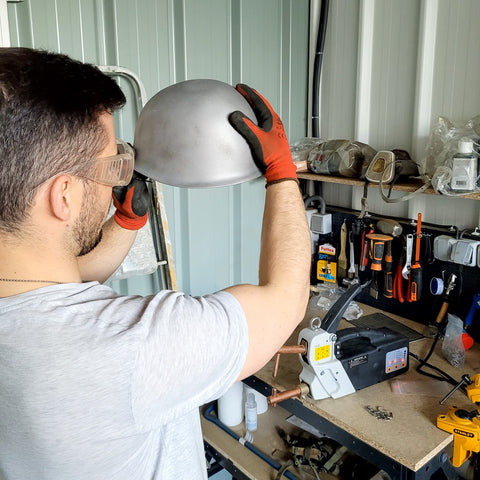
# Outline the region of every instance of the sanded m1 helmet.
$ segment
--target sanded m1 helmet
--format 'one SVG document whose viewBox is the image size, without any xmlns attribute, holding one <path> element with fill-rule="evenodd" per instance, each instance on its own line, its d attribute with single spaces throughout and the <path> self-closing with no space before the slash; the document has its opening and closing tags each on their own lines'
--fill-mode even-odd
<svg viewBox="0 0 480 480">
<path fill-rule="evenodd" d="M 174 84 L 160 91 L 147 102 L 141 111 L 136 125 L 134 143 L 136 154 L 135 170 L 148 177 L 165 184 L 181 187 L 211 187 L 232 185 L 251 180 L 262 175 L 253 159 L 247 141 L 229 124 L 228 117 L 233 111 L 240 110 L 257 124 L 254 112 L 243 96 L 233 86 L 220 81 L 209 79 L 195 79 Z"/>
</svg>

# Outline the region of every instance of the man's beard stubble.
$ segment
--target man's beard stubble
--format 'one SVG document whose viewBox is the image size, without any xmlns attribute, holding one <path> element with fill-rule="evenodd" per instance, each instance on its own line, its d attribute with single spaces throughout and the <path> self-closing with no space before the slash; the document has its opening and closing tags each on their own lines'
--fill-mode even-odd
<svg viewBox="0 0 480 480">
<path fill-rule="evenodd" d="M 97 235 L 98 236 L 91 241 L 80 244 L 82 248 L 78 254 L 77 257 L 83 256 L 91 252 L 100 242 L 103 236 L 103 230 L 101 229 Z"/>
<path fill-rule="evenodd" d="M 85 182 L 88 183 L 84 191 L 81 212 L 73 228 L 74 239 L 78 248 L 77 256 L 82 256 L 87 254 L 93 250 L 101 241 L 103 234 L 102 228 L 107 216 L 105 212 L 100 210 L 95 203 L 96 198 L 95 191 L 96 183 Z"/>
</svg>

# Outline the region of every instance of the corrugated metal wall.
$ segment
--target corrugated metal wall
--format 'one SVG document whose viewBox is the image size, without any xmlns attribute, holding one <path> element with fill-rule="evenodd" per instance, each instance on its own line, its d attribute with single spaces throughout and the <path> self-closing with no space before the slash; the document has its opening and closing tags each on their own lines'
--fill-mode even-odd
<svg viewBox="0 0 480 480">
<path fill-rule="evenodd" d="M 323 76 L 321 90 L 321 136 L 328 139 L 337 138 L 358 139 L 378 149 L 406 148 L 417 160 L 423 157 L 432 122 L 437 116 L 443 115 L 461 123 L 480 113 L 480 57 L 479 53 L 480 33 L 478 26 L 480 7 L 479 0 L 331 0 L 323 66 Z M 479 224 L 480 201 L 429 195 L 420 195 L 411 201 L 398 204 L 386 204 L 375 189 L 370 189 L 368 198 L 369 210 L 379 214 L 413 218 L 421 211 L 425 222 L 444 224 L 470 228 Z M 327 203 L 361 209 L 362 188 L 324 184 L 323 193 Z"/>
<path fill-rule="evenodd" d="M 304 136 L 310 123 L 307 112 L 307 48 L 315 44 L 315 30 L 309 39 L 309 1 L 305 0 L 28 0 L 8 4 L 11 44 L 52 48 L 91 62 L 124 66 L 139 74 L 150 96 L 169 84 L 186 79 L 208 77 L 234 83 L 241 81 L 251 84 L 265 94 L 282 116 L 291 141 Z M 370 144 L 377 149 L 405 148 L 417 159 L 423 156 L 431 125 L 436 116 L 443 115 L 462 122 L 480 113 L 480 57 L 478 50 L 480 43 L 480 1 L 472 0 L 331 0 L 322 75 L 320 113 L 322 138 L 354 138 Z M 232 283 L 256 281 L 259 236 L 264 194 L 263 181 L 255 181 L 240 186 L 205 190 L 164 188 L 180 288 L 195 295 L 212 291 Z M 375 189 L 370 189 L 368 201 L 370 212 L 414 219 L 420 210 L 426 222 L 474 228 L 480 221 L 480 201 L 419 194 L 413 201 L 396 204 L 385 204 Z M 324 184 L 323 194 L 328 204 L 360 209 L 361 187 Z M 132 115 L 123 115 L 118 126 L 129 141 L 133 135 Z M 321 0 L 311 0 L 311 10 L 318 13 Z M 130 291 L 144 280 L 129 281 Z M 317 18 L 312 14 L 311 25 L 317 25 Z"/>
<path fill-rule="evenodd" d="M 91 63 L 123 66 L 138 74 L 145 86 L 149 97 L 170 84 L 187 79 L 211 78 L 235 84 L 241 81 L 255 87 L 266 96 L 282 117 L 290 139 L 306 133 L 309 5 L 308 0 L 27 0 L 8 4 L 11 44 L 56 50 Z M 235 283 L 257 281 L 259 242 L 264 199 L 264 181 L 260 179 L 240 186 L 200 190 L 174 188 L 167 186 L 163 188 L 175 259 L 179 288 L 195 295 L 214 291 Z M 144 293 L 155 287 L 148 278 L 135 278 L 118 284 L 118 289 Z M 118 119 L 119 134 L 127 140 L 133 141 L 132 113 L 127 112 Z"/>
</svg>

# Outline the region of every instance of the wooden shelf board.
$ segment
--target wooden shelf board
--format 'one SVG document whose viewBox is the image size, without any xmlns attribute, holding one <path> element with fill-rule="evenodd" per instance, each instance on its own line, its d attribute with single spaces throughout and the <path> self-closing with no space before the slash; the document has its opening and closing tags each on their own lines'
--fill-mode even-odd
<svg viewBox="0 0 480 480">
<path fill-rule="evenodd" d="M 318 174 L 310 173 L 298 173 L 298 178 L 308 180 L 321 181 L 321 182 L 341 184 L 353 186 L 364 186 L 364 181 L 352 178 Z M 421 186 L 421 182 L 410 182 L 408 183 L 396 183 L 393 187 L 393 191 L 413 192 Z M 450 198 L 459 198 L 480 199 L 480 193 L 463 194 L 461 197 L 445 197 Z M 438 195 L 432 187 L 429 187 L 421 193 L 428 194 Z M 369 183 L 369 188 L 379 188 L 378 184 Z"/>
</svg>

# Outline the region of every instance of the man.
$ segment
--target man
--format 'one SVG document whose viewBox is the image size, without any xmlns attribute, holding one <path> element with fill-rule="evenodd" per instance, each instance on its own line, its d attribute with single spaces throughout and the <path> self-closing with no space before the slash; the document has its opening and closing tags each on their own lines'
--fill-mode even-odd
<svg viewBox="0 0 480 480">
<path fill-rule="evenodd" d="M 56 54 L 32 49 L 0 49 L 0 479 L 200 479 L 206 476 L 198 407 L 222 395 L 235 382 L 253 374 L 269 360 L 302 319 L 308 299 L 310 240 L 294 165 L 280 119 L 263 98 L 247 86 L 236 87 L 251 104 L 258 118 L 258 128 L 239 112 L 231 113 L 230 122 L 248 142 L 257 165 L 265 171 L 267 183 L 258 285 L 237 285 L 197 299 L 178 292 L 162 291 L 152 297 L 120 296 L 100 283 L 113 272 L 146 219 L 144 181 L 132 176 L 133 157 L 127 145 L 115 139 L 112 112 L 123 105 L 124 98 L 116 83 L 93 67 Z M 112 194 L 117 210 L 113 219 L 104 225 Z M 111 168 L 120 161 L 123 169 Z"/>
</svg>

